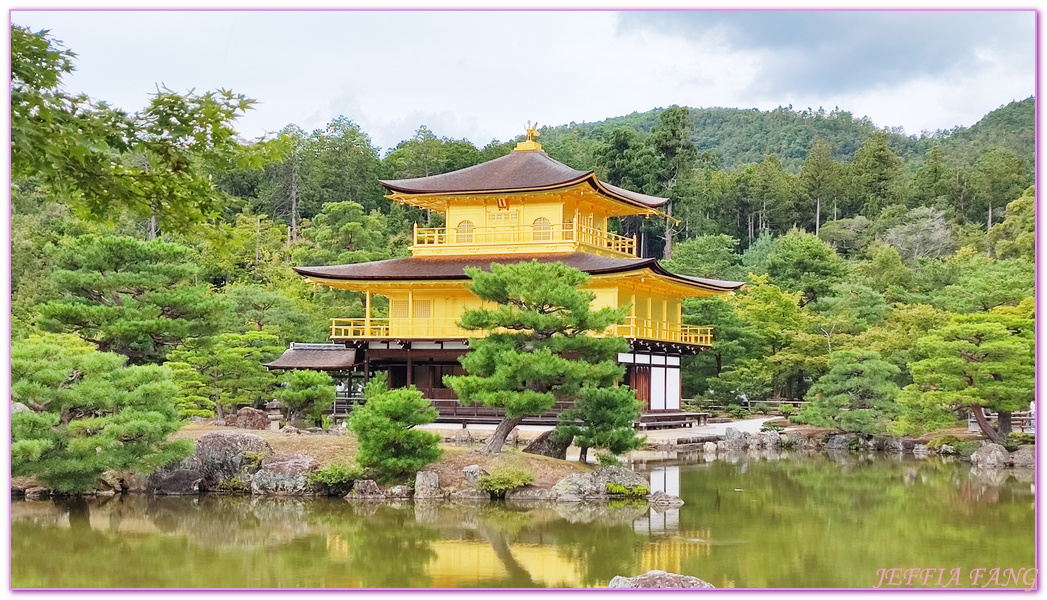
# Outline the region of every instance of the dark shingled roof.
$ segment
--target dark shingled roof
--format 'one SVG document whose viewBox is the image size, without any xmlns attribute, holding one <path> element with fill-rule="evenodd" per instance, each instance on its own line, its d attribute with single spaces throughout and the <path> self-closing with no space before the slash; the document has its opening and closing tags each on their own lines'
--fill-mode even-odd
<svg viewBox="0 0 1047 600">
<path fill-rule="evenodd" d="M 665 203 L 667 199 L 634 192 L 598 181 L 593 172 L 577 170 L 552 159 L 544 151 L 514 151 L 507 155 L 490 161 L 448 173 L 419 178 L 398 180 L 381 180 L 382 184 L 391 191 L 412 194 L 451 194 L 490 191 L 521 191 L 541 189 L 552 189 L 587 182 L 595 189 L 613 198 L 646 208 L 655 208 Z"/>
<path fill-rule="evenodd" d="M 672 273 L 663 268 L 656 259 L 613 258 L 577 252 L 551 254 L 427 257 L 410 257 L 363 263 L 333 266 L 295 267 L 294 270 L 303 276 L 347 280 L 458 280 L 467 279 L 464 269 L 468 267 L 478 267 L 489 272 L 491 263 L 509 264 L 533 260 L 543 263 L 558 262 L 591 274 L 621 273 L 649 268 L 654 272 L 680 282 L 723 291 L 739 289 L 745 283 L 684 276 Z"/>
<path fill-rule="evenodd" d="M 265 366 L 271 369 L 301 369 L 331 371 L 348 370 L 356 363 L 356 350 L 337 344 L 292 343 L 290 348 L 284 352 L 282 356 Z"/>
</svg>

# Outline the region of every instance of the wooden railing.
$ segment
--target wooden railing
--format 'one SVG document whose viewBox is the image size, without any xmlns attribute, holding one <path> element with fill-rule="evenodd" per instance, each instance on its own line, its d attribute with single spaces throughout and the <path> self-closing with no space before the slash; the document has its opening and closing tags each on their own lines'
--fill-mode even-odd
<svg viewBox="0 0 1047 600">
<path fill-rule="evenodd" d="M 595 248 L 604 249 L 631 256 L 636 256 L 636 237 L 625 237 L 598 228 L 577 223 L 555 223 L 544 227 L 529 225 L 510 226 L 476 227 L 469 230 L 460 230 L 453 227 L 433 228 L 422 228 L 414 227 L 414 245 L 421 247 L 437 245 L 462 246 L 483 246 L 513 244 L 546 244 L 556 242 L 575 242 Z"/>
<path fill-rule="evenodd" d="M 394 319 L 384 318 L 339 319 L 331 321 L 331 340 L 358 339 L 388 339 L 392 338 L 421 339 L 461 339 L 486 336 L 488 332 L 461 329 L 455 319 L 415 318 Z M 606 333 L 634 339 L 642 339 L 712 347 L 712 328 L 677 324 L 632 317 L 628 317 L 625 324 L 612 326 Z"/>
<path fill-rule="evenodd" d="M 692 345 L 712 346 L 712 328 L 672 323 L 629 316 L 624 324 L 618 325 L 616 333 L 622 337 L 681 343 Z"/>
</svg>

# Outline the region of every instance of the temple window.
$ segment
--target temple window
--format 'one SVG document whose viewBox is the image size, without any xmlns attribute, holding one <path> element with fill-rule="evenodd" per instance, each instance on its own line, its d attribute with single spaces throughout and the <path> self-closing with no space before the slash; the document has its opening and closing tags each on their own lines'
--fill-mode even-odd
<svg viewBox="0 0 1047 600">
<path fill-rule="evenodd" d="M 459 223 L 457 227 L 457 243 L 472 243 L 473 241 L 474 224 L 470 220 L 466 220 Z"/>
<path fill-rule="evenodd" d="M 544 217 L 540 217 L 534 220 L 533 225 L 533 239 L 536 241 L 547 241 L 552 239 L 551 225 L 549 220 Z"/>
</svg>

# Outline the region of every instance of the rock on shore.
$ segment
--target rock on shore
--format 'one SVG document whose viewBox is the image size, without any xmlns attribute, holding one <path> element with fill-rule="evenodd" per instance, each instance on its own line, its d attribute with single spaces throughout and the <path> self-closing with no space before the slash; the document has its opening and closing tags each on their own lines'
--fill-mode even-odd
<svg viewBox="0 0 1047 600">
<path fill-rule="evenodd" d="M 610 582 L 607 588 L 626 589 L 652 588 L 665 589 L 698 588 L 715 588 L 715 586 L 696 577 L 672 573 L 660 570 L 651 570 L 644 574 L 634 577 L 615 576 Z"/>
</svg>

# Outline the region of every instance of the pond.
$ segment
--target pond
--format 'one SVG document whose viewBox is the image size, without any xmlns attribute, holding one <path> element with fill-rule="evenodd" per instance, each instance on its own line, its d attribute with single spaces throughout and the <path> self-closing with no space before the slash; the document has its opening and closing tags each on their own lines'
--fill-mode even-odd
<svg viewBox="0 0 1047 600">
<path fill-rule="evenodd" d="M 706 463 L 698 460 L 633 465 L 650 477 L 653 488 L 679 494 L 687 503 L 679 509 L 657 510 L 642 502 L 613 502 L 608 505 L 558 505 L 528 508 L 497 502 L 470 505 L 450 503 L 354 504 L 339 498 L 307 499 L 217 496 L 167 497 L 127 494 L 113 498 L 16 501 L 12 504 L 12 586 L 16 588 L 175 587 L 230 588 L 455 587 L 601 587 L 616 575 L 636 575 L 654 568 L 697 576 L 719 587 L 778 588 L 807 587 L 870 587 L 889 583 L 878 570 L 894 568 L 946 569 L 943 585 L 957 567 L 963 572 L 958 586 L 971 586 L 971 569 L 987 568 L 977 585 L 984 584 L 991 569 L 1034 567 L 1034 491 L 1031 471 L 978 472 L 965 463 L 817 455 L 769 460 L 749 456 Z M 928 585 L 933 587 L 940 576 L 932 573 Z"/>
</svg>

